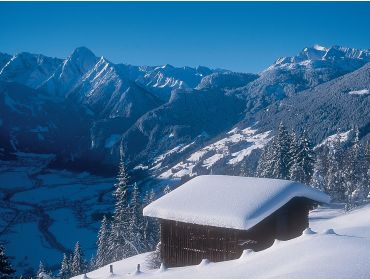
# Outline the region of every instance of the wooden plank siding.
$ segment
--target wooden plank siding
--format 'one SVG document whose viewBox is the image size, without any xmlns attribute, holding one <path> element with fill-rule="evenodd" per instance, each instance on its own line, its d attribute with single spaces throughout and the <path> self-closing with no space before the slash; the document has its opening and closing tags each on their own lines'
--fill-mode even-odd
<svg viewBox="0 0 370 280">
<path fill-rule="evenodd" d="M 305 198 L 295 198 L 249 230 L 241 230 L 199 225 L 167 220 L 160 220 L 161 234 L 161 255 L 162 261 L 166 266 L 171 267 L 191 265 L 195 265 L 200 263 L 202 259 L 206 258 L 214 262 L 229 260 L 239 258 L 244 249 L 249 248 L 258 251 L 265 249 L 271 246 L 275 239 L 282 240 L 287 240 L 299 236 L 304 229 L 308 227 L 308 213 L 314 202 Z"/>
</svg>

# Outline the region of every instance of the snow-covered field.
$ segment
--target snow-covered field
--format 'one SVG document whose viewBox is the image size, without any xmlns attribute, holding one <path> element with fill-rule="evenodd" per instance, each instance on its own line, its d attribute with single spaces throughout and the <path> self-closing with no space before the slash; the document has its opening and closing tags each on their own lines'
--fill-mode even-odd
<svg viewBox="0 0 370 280">
<path fill-rule="evenodd" d="M 113 179 L 94 176 L 88 173 L 76 173 L 44 168 L 52 156 L 29 154 L 18 154 L 18 161 L 0 161 L 0 241 L 4 242 L 7 254 L 12 258 L 12 265 L 17 269 L 17 275 L 34 276 L 34 272 L 37 268 L 41 259 L 47 267 L 55 272 L 59 270 L 60 262 L 64 251 L 72 250 L 76 241 L 80 241 L 86 257 L 89 259 L 95 251 L 96 234 L 100 224 L 101 214 L 111 212 L 112 202 L 111 190 L 113 186 Z"/>
<path fill-rule="evenodd" d="M 86 274 L 90 278 L 370 278 L 370 204 L 345 214 L 341 208 L 333 206 L 320 208 L 310 213 L 310 226 L 313 231 L 307 230 L 299 237 L 288 241 L 276 241 L 272 247 L 260 252 L 245 252 L 241 258 L 236 260 L 217 263 L 204 263 L 196 266 L 192 266 L 162 270 L 151 270 L 146 267 L 146 260 L 148 253 L 132 257 L 113 264 L 114 274 L 110 275 L 108 266 Z M 141 263 L 141 273 L 135 273 L 136 266 Z M 82 278 L 82 276 L 75 277 Z"/>
</svg>

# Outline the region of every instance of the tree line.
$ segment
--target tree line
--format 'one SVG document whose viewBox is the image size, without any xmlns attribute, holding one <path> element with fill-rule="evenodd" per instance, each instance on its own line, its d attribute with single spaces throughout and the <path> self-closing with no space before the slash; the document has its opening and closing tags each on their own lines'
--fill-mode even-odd
<svg viewBox="0 0 370 280">
<path fill-rule="evenodd" d="M 345 149 L 339 135 L 339 131 L 335 136 L 334 139 L 318 149 L 314 150 L 312 145 L 308 139 L 306 130 L 299 135 L 294 131 L 289 132 L 282 122 L 280 124 L 276 136 L 264 148 L 259 160 L 256 173 L 257 177 L 261 177 L 291 180 L 301 182 L 319 189 L 329 194 L 334 202 L 340 202 L 344 203 L 347 210 L 362 204 L 366 202 L 370 187 L 370 149 L 368 141 L 364 146 L 360 141 L 358 128 L 354 129 L 355 136 L 349 148 Z"/>
</svg>

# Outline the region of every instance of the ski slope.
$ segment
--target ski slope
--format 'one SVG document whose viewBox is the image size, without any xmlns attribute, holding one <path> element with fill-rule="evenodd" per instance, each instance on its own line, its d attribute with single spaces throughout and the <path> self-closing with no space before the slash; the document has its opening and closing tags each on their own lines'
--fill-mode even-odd
<svg viewBox="0 0 370 280">
<path fill-rule="evenodd" d="M 300 237 L 287 241 L 276 241 L 272 247 L 260 252 L 245 252 L 241 258 L 236 260 L 217 263 L 210 263 L 204 262 L 200 265 L 162 270 L 151 270 L 146 267 L 146 260 L 148 253 L 139 255 L 114 263 L 114 275 L 109 275 L 109 265 L 87 274 L 88 278 L 370 278 L 370 204 L 359 209 L 346 213 L 340 208 L 333 206 L 329 208 L 320 208 L 310 213 L 310 226 L 313 230 L 306 230 Z M 142 268 L 140 273 L 135 272 L 136 266 L 139 262 Z M 75 278 L 83 278 L 82 274 Z"/>
</svg>

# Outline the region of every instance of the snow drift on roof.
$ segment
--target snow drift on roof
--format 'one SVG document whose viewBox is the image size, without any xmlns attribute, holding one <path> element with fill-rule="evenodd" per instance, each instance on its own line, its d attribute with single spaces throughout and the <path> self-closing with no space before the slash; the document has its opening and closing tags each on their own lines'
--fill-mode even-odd
<svg viewBox="0 0 370 280">
<path fill-rule="evenodd" d="M 322 192 L 299 183 L 285 180 L 217 175 L 206 175 L 196 177 L 164 196 L 160 198 L 144 208 L 143 214 L 147 216 L 195 224 L 238 229 L 245 230 L 249 229 L 284 205 L 294 197 L 305 197 L 312 200 L 323 203 L 328 203 L 331 198 Z"/>
</svg>

